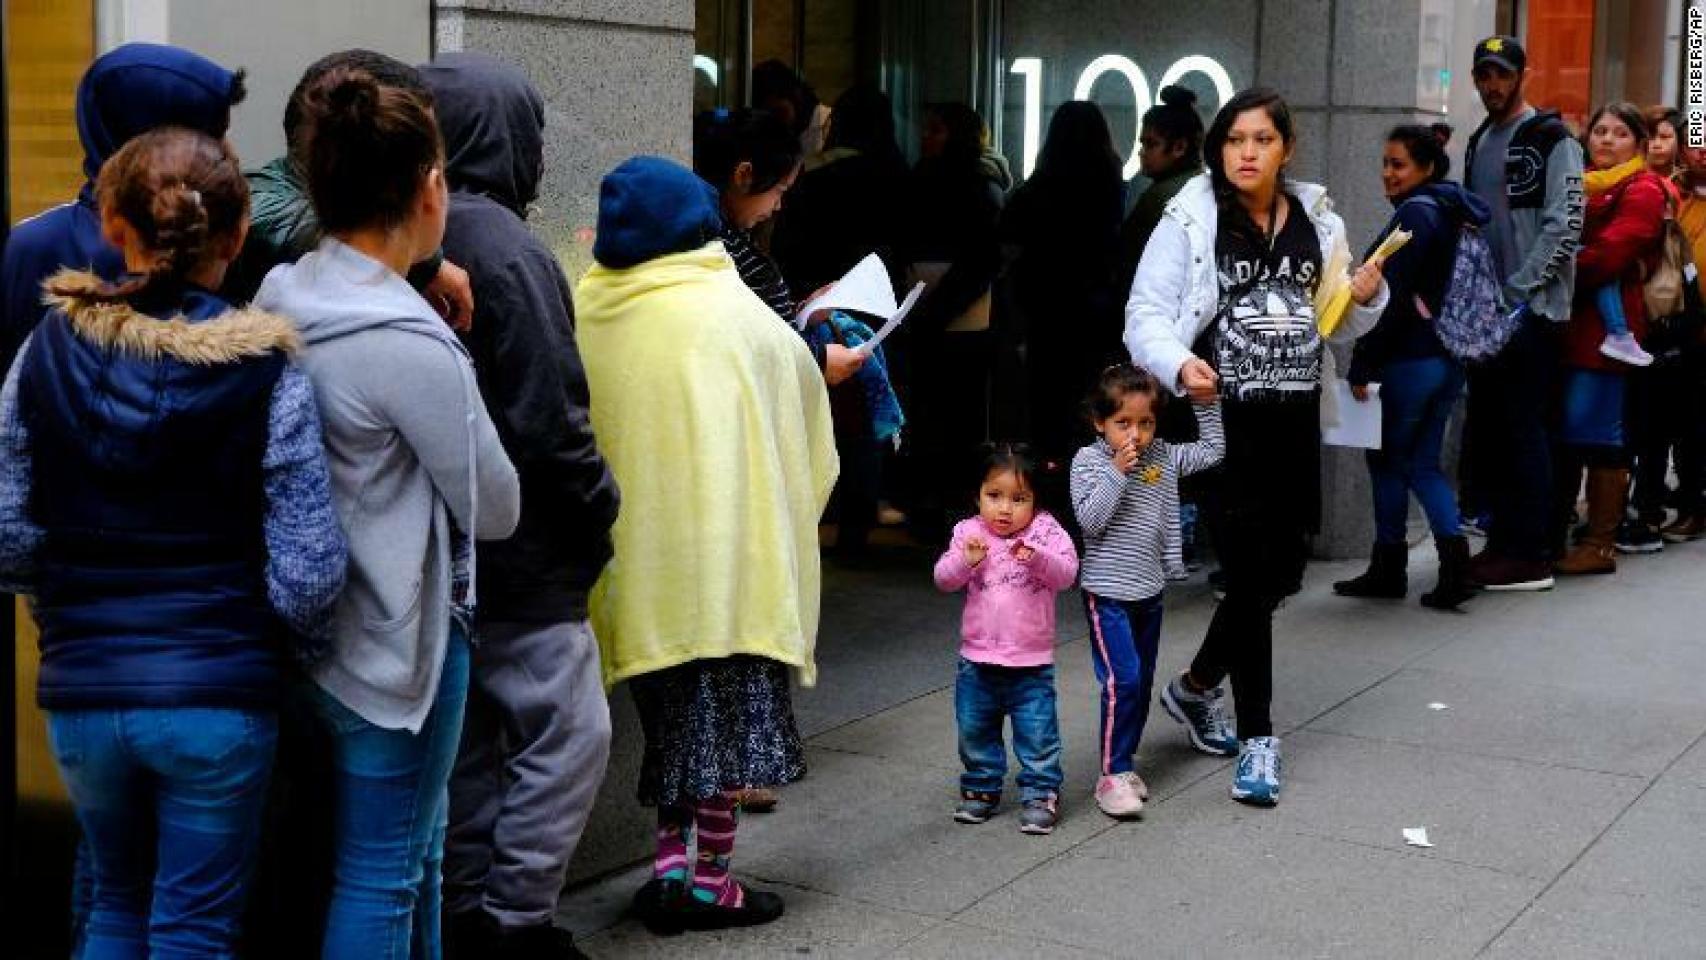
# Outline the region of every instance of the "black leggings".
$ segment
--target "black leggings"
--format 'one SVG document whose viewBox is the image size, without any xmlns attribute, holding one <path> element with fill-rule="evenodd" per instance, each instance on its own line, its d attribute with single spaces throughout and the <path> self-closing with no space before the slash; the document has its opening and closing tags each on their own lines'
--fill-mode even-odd
<svg viewBox="0 0 1706 960">
<path fill-rule="evenodd" d="M 1662 523 L 1667 505 L 1667 477 L 1674 448 L 1681 500 L 1678 504 L 1684 517 L 1701 512 L 1706 484 L 1706 460 L 1701 439 L 1706 436 L 1706 349 L 1696 347 L 1681 356 L 1662 357 L 1649 368 L 1629 374 L 1625 425 L 1638 461 L 1632 502 L 1645 522 Z"/>
<path fill-rule="evenodd" d="M 1226 597 L 1218 606 L 1202 644 L 1190 668 L 1191 679 L 1205 688 L 1231 678 L 1239 739 L 1271 736 L 1273 614 L 1282 600 L 1300 589 L 1307 553 L 1307 531 L 1299 524 L 1284 522 L 1283 511 L 1270 507 L 1242 507 L 1224 511 L 1217 525 L 1216 546 L 1225 580 Z"/>
</svg>

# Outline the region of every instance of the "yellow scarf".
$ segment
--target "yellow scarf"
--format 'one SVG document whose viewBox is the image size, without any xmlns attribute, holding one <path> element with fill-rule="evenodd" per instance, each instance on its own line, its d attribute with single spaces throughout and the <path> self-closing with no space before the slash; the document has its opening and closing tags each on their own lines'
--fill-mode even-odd
<svg viewBox="0 0 1706 960">
<path fill-rule="evenodd" d="M 1638 155 L 1623 164 L 1602 170 L 1587 171 L 1584 175 L 1584 186 L 1589 196 L 1597 196 L 1608 191 L 1646 168 L 1645 157 Z"/>
<path fill-rule="evenodd" d="M 817 524 L 838 470 L 824 379 L 801 338 L 746 287 L 720 242 L 665 257 L 622 271 L 594 265 L 576 291 L 577 337 L 592 397 L 591 420 L 601 449 L 621 489 L 622 507 L 614 528 L 615 556 L 590 596 L 606 685 L 687 662 L 748 653 L 796 667 L 803 686 L 814 683 L 820 583 Z"/>
</svg>

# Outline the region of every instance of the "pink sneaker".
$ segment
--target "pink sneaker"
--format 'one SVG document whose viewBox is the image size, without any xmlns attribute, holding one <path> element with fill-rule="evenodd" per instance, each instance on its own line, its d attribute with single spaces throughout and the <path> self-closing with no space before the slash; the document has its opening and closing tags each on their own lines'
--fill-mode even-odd
<svg viewBox="0 0 1706 960">
<path fill-rule="evenodd" d="M 1598 350 L 1602 355 L 1635 367 L 1647 367 L 1655 361 L 1653 355 L 1643 349 L 1631 334 L 1625 334 L 1605 336 Z"/>
<path fill-rule="evenodd" d="M 1134 818 L 1142 813 L 1148 794 L 1147 786 L 1134 771 L 1100 777 L 1095 793 L 1095 799 L 1099 808 L 1104 814 L 1117 819 Z"/>
</svg>

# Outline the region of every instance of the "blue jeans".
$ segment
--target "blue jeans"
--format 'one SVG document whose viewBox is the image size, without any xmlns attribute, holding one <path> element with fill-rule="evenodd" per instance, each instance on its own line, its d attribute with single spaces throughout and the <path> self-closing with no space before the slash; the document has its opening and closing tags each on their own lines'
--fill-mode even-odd
<svg viewBox="0 0 1706 960">
<path fill-rule="evenodd" d="M 418 734 L 378 727 L 355 714 L 317 686 L 309 694 L 331 738 L 334 768 L 334 880 L 324 941 L 323 960 L 437 960 L 440 956 L 441 870 L 448 817 L 447 785 L 458 746 L 469 679 L 469 647 L 463 627 L 453 626 L 435 702 Z"/>
<path fill-rule="evenodd" d="M 245 897 L 258 846 L 259 830 L 276 743 L 277 719 L 271 711 L 189 707 L 51 711 L 49 718 L 51 745 L 86 839 L 93 887 L 81 956 L 83 960 L 233 958 Z"/>
<path fill-rule="evenodd" d="M 959 659 L 955 701 L 961 759 L 966 771 L 961 778 L 962 790 L 998 794 L 1003 790 L 1006 771 L 1006 750 L 1003 740 L 1003 722 L 1010 719 L 1013 735 L 1013 749 L 1021 767 L 1017 780 L 1023 802 L 1057 795 L 1063 780 L 1060 759 L 1062 749 L 1056 707 L 1054 666 L 1015 668 L 975 663 L 963 658 Z"/>
<path fill-rule="evenodd" d="M 1138 601 L 1121 601 L 1101 597 L 1085 591 L 1083 597 L 1092 633 L 1092 663 L 1100 691 L 1101 771 L 1103 775 L 1130 772 L 1147 721 L 1163 617 L 1163 601 L 1161 595 Z"/>
<path fill-rule="evenodd" d="M 1448 418 L 1464 386 L 1465 375 L 1460 365 L 1445 356 L 1393 362 L 1387 365 L 1381 387 L 1383 448 L 1368 452 L 1367 461 L 1371 477 L 1378 541 L 1383 544 L 1403 544 L 1406 540 L 1409 494 L 1413 491 L 1422 506 L 1436 540 L 1460 535 L 1461 521 L 1454 492 L 1440 465 L 1442 445 Z"/>
<path fill-rule="evenodd" d="M 1619 283 L 1613 281 L 1596 291 L 1595 300 L 1607 336 L 1627 336 L 1630 332 L 1622 301 L 1622 291 Z"/>
</svg>

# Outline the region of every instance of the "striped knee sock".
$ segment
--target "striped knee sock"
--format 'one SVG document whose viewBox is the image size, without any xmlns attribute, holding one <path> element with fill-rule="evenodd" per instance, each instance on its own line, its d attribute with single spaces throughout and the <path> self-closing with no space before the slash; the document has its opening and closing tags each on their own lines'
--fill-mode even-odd
<svg viewBox="0 0 1706 960">
<path fill-rule="evenodd" d="M 729 878 L 729 861 L 734 845 L 737 822 L 738 803 L 733 795 L 724 793 L 700 802 L 695 811 L 698 833 L 698 852 L 693 885 L 695 896 L 702 901 L 728 907 L 740 907 L 744 900 L 744 892 L 739 884 Z"/>
<path fill-rule="evenodd" d="M 659 879 L 686 880 L 689 872 L 688 846 L 692 838 L 693 824 L 692 808 L 659 806 L 658 811 L 658 823 L 656 835 L 657 849 L 654 865 L 654 876 Z"/>
</svg>

